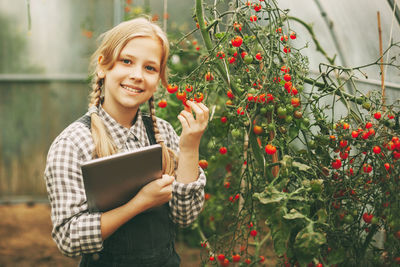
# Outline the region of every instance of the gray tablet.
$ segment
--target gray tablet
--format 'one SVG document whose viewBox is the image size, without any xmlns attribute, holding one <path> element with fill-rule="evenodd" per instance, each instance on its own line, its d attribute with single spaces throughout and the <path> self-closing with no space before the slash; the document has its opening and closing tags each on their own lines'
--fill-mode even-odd
<svg viewBox="0 0 400 267">
<path fill-rule="evenodd" d="M 160 145 L 156 144 L 132 151 L 120 153 L 109 156 L 96 159 L 86 162 L 81 165 L 83 178 L 87 199 L 88 207 L 90 212 L 104 212 L 120 206 L 126 203 L 146 184 L 162 176 L 162 150 Z"/>
</svg>

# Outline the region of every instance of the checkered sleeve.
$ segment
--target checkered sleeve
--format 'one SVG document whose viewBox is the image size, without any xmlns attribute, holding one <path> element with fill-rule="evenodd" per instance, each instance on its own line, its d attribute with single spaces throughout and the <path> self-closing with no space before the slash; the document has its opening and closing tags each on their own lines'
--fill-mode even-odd
<svg viewBox="0 0 400 267">
<path fill-rule="evenodd" d="M 174 222 L 182 227 L 186 227 L 195 221 L 203 208 L 204 200 L 204 188 L 206 184 L 206 177 L 204 172 L 199 166 L 199 175 L 196 181 L 186 184 L 175 181 L 173 183 L 173 193 L 172 198 L 169 203 L 171 212 L 171 216 Z M 179 151 L 179 138 L 171 125 L 165 121 L 162 120 L 158 122 L 160 132 L 164 135 L 164 139 L 169 147 L 178 153 Z"/>
<path fill-rule="evenodd" d="M 58 247 L 62 253 L 70 257 L 77 256 L 83 253 L 91 253 L 101 250 L 103 245 L 102 241 L 100 223 L 100 213 L 88 213 L 86 199 L 80 166 L 81 162 L 80 150 L 75 143 L 67 138 L 58 138 L 52 145 L 48 154 L 45 172 L 45 180 L 51 207 L 51 217 L 53 224 L 52 236 Z"/>
</svg>

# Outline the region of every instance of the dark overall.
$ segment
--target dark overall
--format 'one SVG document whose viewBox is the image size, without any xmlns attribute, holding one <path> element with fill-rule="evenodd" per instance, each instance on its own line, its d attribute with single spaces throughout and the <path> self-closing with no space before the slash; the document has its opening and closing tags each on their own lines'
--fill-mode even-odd
<svg viewBox="0 0 400 267">
<path fill-rule="evenodd" d="M 103 250 L 99 252 L 91 254 L 83 254 L 79 267 L 158 267 L 176 267 L 180 266 L 180 259 L 174 249 L 175 231 L 175 226 L 169 216 L 169 207 L 167 203 L 159 207 L 153 208 L 138 215 L 122 226 L 114 233 L 103 242 Z M 151 144 L 155 144 L 155 141 L 151 118 L 142 114 L 143 121 L 145 125 L 148 137 Z M 80 121 L 90 128 L 90 117 L 84 116 L 77 121 Z"/>
</svg>

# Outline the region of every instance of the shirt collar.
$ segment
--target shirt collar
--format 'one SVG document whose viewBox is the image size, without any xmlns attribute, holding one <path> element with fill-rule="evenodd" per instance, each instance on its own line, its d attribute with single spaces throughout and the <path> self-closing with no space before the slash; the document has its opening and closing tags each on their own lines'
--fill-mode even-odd
<svg viewBox="0 0 400 267">
<path fill-rule="evenodd" d="M 103 119 L 104 123 L 116 145 L 119 150 L 123 149 L 125 144 L 130 136 L 137 140 L 144 146 L 149 145 L 146 130 L 142 118 L 142 114 L 139 108 L 138 111 L 136 122 L 132 125 L 130 129 L 124 127 L 120 124 L 112 117 L 100 106 L 99 109 L 99 116 Z"/>
</svg>

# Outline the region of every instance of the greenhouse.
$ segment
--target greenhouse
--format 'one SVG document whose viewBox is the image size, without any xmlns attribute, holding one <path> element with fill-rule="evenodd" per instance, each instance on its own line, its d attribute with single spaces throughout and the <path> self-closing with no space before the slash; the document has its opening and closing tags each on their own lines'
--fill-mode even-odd
<svg viewBox="0 0 400 267">
<path fill-rule="evenodd" d="M 103 260 L 103 240 L 105 247 L 129 224 L 122 223 L 108 238 L 100 220 L 108 211 L 90 211 L 80 166 L 86 161 L 157 143 L 176 151 L 170 159 L 163 157 L 162 173 L 175 177 L 170 182 L 172 200 L 163 200 L 171 221 L 176 233 L 175 251 L 180 256 L 180 266 L 394 266 L 400 264 L 400 96 L 400 2 L 396 0 L 310 1 L 253 0 L 249 1 L 199 0 L 188 1 L 166 0 L 89 0 L 85 1 L 35 0 L 0 1 L 0 48 L 0 88 L 2 92 L 0 103 L 0 213 L 6 215 L 0 226 L 2 233 L 0 266 L 77 266 L 88 254 L 94 262 Z M 112 64 L 103 64 L 106 53 L 94 54 L 109 30 L 141 16 L 168 36 L 165 42 L 156 31 L 115 39 Z M 156 59 L 141 72 L 144 80 L 157 77 L 157 84 L 127 89 L 122 94 L 104 89 L 112 87 L 105 77 L 121 77 L 117 67 L 123 63 L 126 71 L 146 56 Z M 67 149 L 51 156 L 58 140 L 73 140 L 74 132 L 67 134 L 64 130 L 89 111 L 92 122 L 85 131 L 89 137 L 76 139 L 77 170 L 72 168 L 75 154 Z M 113 132 L 106 131 L 115 149 L 98 150 L 106 137 L 91 137 L 97 128 L 92 113 L 110 118 L 130 136 L 120 147 Z M 97 217 L 97 240 L 70 240 L 69 233 L 75 233 L 74 222 L 82 228 L 86 218 Z M 135 111 L 127 128 L 107 104 L 107 96 L 127 111 Z M 122 51 L 139 51 L 135 41 L 147 39 L 147 44 L 132 60 L 121 59 Z M 133 130 L 138 117 L 143 118 L 144 137 Z M 180 204 L 178 190 L 186 191 L 194 200 Z M 169 45 L 169 55 L 166 61 L 168 80 L 163 80 L 165 45 Z M 187 225 L 178 217 L 183 207 L 191 212 Z M 67 176 L 61 180 L 51 168 L 51 163 Z M 161 119 L 171 126 L 166 134 L 160 126 Z M 191 179 L 182 178 L 189 168 L 196 175 Z M 122 100 L 127 94 L 135 104 L 133 108 Z M 191 124 L 201 127 L 190 134 Z M 186 147 L 194 148 L 192 154 L 186 154 Z M 72 210 L 58 210 L 63 204 Z M 146 113 L 152 121 L 146 125 Z M 77 248 L 72 242 L 83 242 Z"/>
</svg>

